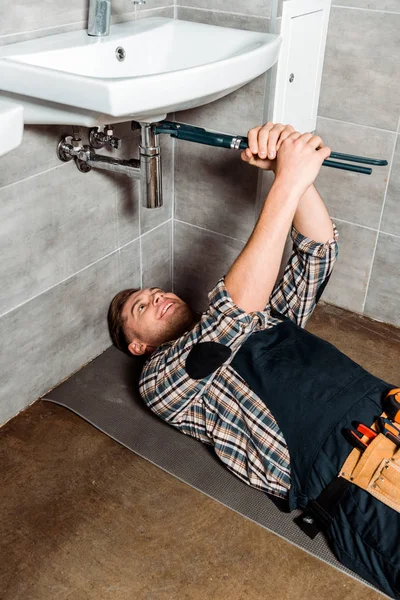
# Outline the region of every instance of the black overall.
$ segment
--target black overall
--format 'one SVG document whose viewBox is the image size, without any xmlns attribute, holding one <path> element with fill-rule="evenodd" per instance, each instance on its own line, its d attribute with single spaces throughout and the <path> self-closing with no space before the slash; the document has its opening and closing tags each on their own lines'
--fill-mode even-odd
<svg viewBox="0 0 400 600">
<path fill-rule="evenodd" d="M 285 320 L 272 328 L 253 333 L 236 354 L 231 365 L 273 413 L 289 448 L 291 471 L 291 487 L 289 495 L 289 510 L 309 507 L 333 480 L 344 482 L 343 478 L 337 478 L 340 469 L 352 448 L 343 436 L 342 430 L 357 420 L 369 425 L 382 413 L 382 401 L 388 391 L 395 387 L 370 374 L 331 344 L 304 330 L 286 317 L 278 315 Z M 400 514 L 351 483 L 345 482 L 333 512 L 324 531 L 337 558 L 347 567 L 392 597 L 400 599 Z"/>
</svg>

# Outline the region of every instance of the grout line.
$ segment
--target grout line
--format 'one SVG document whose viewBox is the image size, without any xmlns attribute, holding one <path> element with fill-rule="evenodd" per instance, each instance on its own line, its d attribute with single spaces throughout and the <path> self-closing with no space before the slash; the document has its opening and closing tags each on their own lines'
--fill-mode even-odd
<svg viewBox="0 0 400 600">
<path fill-rule="evenodd" d="M 140 286 L 142 290 L 143 288 L 143 270 L 142 251 L 142 236 L 140 236 L 139 241 L 139 248 L 140 266 Z"/>
<path fill-rule="evenodd" d="M 120 287 L 122 283 L 122 268 L 121 257 L 120 246 L 119 223 L 119 219 L 117 203 L 117 194 L 114 195 L 113 205 L 114 221 L 114 225 L 116 241 L 116 245 L 118 249 L 117 254 L 118 274 Z"/>
<path fill-rule="evenodd" d="M 72 31 L 87 29 L 87 19 L 65 23 L 62 23 L 38 29 L 20 31 L 12 33 L 4 34 L 0 36 L 0 46 L 9 44 L 5 44 L 1 43 L 16 39 L 10 43 L 18 43 L 24 41 L 29 41 L 38 37 L 36 34 L 44 32 L 40 37 L 46 37 L 57 34 L 68 33 Z M 141 10 L 142 13 L 159 12 L 167 8 L 172 8 L 176 9 L 175 3 L 171 1 L 171 3 L 163 6 L 155 7 Z M 112 22 L 112 26 L 121 22 L 118 20 L 128 15 L 134 14 L 133 11 L 125 11 L 127 12 L 112 14 L 111 19 L 117 19 L 117 21 Z M 29 36 L 34 36 L 33 38 Z"/>
<path fill-rule="evenodd" d="M 394 237 L 400 239 L 400 234 L 396 234 L 378 229 L 370 227 L 357 223 L 352 222 L 330 215 L 330 216 L 332 220 L 362 228 L 379 233 L 380 233 Z"/>
<path fill-rule="evenodd" d="M 141 239 L 138 237 L 128 242 L 119 248 L 115 249 L 112 251 L 89 264 L 61 280 L 45 289 L 40 291 L 41 292 L 27 299 L 10 309 L 1 314 L 0 315 L 0 319 L 4 317 L 28 303 L 34 300 L 40 296 L 46 293 L 69 280 L 78 275 L 102 261 L 119 252 L 124 248 Z"/>
<path fill-rule="evenodd" d="M 191 226 L 204 231 L 218 235 L 235 241 L 246 242 L 249 240 L 244 240 L 240 238 L 235 238 L 219 232 L 212 230 L 183 221 L 179 219 L 175 219 L 175 221 L 184 224 Z"/>
<path fill-rule="evenodd" d="M 142 206 L 142 199 L 141 194 L 142 196 L 142 189 L 140 185 L 139 188 L 139 250 L 140 272 L 140 287 L 143 288 L 143 276 L 142 255 L 142 224 L 141 220 Z"/>
<path fill-rule="evenodd" d="M 357 7 L 347 6 L 332 4 L 332 7 L 334 7 L 352 10 L 367 11 L 365 12 L 382 13 L 399 15 L 400 13 L 395 11 L 389 11 L 385 10 L 373 9 Z"/>
<path fill-rule="evenodd" d="M 141 236 L 142 238 L 148 235 L 154 231 L 161 227 L 167 223 L 172 219 L 170 218 L 165 221 L 164 221 L 158 225 L 154 227 L 148 231 L 142 234 Z"/>
<path fill-rule="evenodd" d="M 394 141 L 392 155 L 387 177 L 387 180 L 385 189 L 384 198 L 381 210 L 380 218 L 378 226 L 378 232 L 376 238 L 370 270 L 365 293 L 364 300 L 362 308 L 363 314 L 364 312 L 366 303 L 373 269 L 376 252 L 378 242 L 379 238 L 380 229 L 384 211 L 386 201 L 387 193 L 394 161 L 394 157 L 396 146 L 397 141 L 395 137 Z"/>
<path fill-rule="evenodd" d="M 13 186 L 29 180 L 40 176 L 44 174 L 60 168 L 65 166 L 69 163 L 64 163 L 60 161 L 60 163 L 55 166 L 29 176 L 1 187 L 0 185 L 0 191 L 4 190 Z"/>
<path fill-rule="evenodd" d="M 150 8 L 141 8 L 141 6 L 138 7 L 141 15 L 145 13 L 161 11 L 167 8 L 175 8 L 175 6 L 174 2 L 169 3 L 171 4 L 167 4 L 163 6 L 161 6 Z M 121 16 L 128 15 L 132 14 L 132 10 L 127 12 L 121 13 L 117 15 L 113 15 L 114 17 L 117 16 Z M 136 19 L 139 20 L 141 19 Z"/>
<path fill-rule="evenodd" d="M 379 234 L 389 235 L 390 236 L 395 238 L 400 239 L 400 235 L 396 234 L 395 234 L 381 230 L 379 230 Z"/>
<path fill-rule="evenodd" d="M 52 30 L 59 30 L 64 27 L 66 28 L 78 25 L 86 25 L 88 21 L 82 20 L 77 21 L 55 25 L 38 29 L 31 30 L 27 30 L 6 34 L 0 35 L 0 46 L 3 39 L 7 41 L 7 40 L 11 38 L 19 36 L 21 37 L 25 35 L 34 34 L 40 32 L 49 32 Z M 52 35 L 54 35 L 50 33 L 42 35 L 45 37 Z"/>
<path fill-rule="evenodd" d="M 319 114 L 318 113 L 317 118 L 319 118 L 324 119 L 350 125 L 372 129 L 376 131 L 378 131 L 396 133 L 396 130 L 388 129 L 384 129 L 367 125 L 356 123 L 346 121 L 334 118 L 327 117 Z M 399 123 L 400 125 L 400 120 Z"/>
<path fill-rule="evenodd" d="M 231 16 L 237 16 L 249 18 L 254 18 L 259 19 L 270 20 L 270 17 L 263 16 L 259 15 L 251 14 L 236 12 L 225 11 L 221 10 L 209 9 L 187 6 L 179 5 L 179 4 L 175 7 L 180 8 L 193 10 L 195 11 L 208 12 L 219 14 L 225 14 Z"/>
<path fill-rule="evenodd" d="M 172 138 L 172 205 L 171 228 L 172 228 L 171 235 L 171 283 L 172 293 L 175 293 L 174 288 L 174 281 L 175 263 L 174 259 L 175 241 L 175 234 L 174 236 L 175 229 L 174 225 L 175 219 L 175 172 L 176 150 L 176 145 L 175 140 L 176 139 Z M 175 122 L 175 112 L 173 116 Z"/>
<path fill-rule="evenodd" d="M 348 224 L 362 228 L 366 229 L 371 231 L 378 232 L 378 229 L 361 224 L 342 219 L 338 217 L 334 217 L 333 215 L 330 215 L 332 220 Z"/>
</svg>

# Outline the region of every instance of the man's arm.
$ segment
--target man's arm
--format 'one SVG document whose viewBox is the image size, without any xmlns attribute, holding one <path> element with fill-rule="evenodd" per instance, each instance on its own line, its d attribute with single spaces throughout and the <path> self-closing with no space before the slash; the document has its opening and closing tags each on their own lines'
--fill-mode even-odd
<svg viewBox="0 0 400 600">
<path fill-rule="evenodd" d="M 267 305 L 277 277 L 288 232 L 298 210 L 300 200 L 316 178 L 323 161 L 330 155 L 331 149 L 323 147 L 321 138 L 310 133 L 302 134 L 294 132 L 285 138 L 280 146 L 276 161 L 276 177 L 264 205 L 252 234 L 244 248 L 225 276 L 225 285 L 233 301 L 246 312 L 261 311 Z M 306 196 L 304 209 L 299 214 L 299 220 L 305 221 L 304 214 L 310 203 Z M 261 147 L 263 137 L 263 127 L 258 132 Z M 326 234 L 329 239 L 333 229 Z"/>
<path fill-rule="evenodd" d="M 320 195 L 313 184 L 306 191 L 301 198 L 294 216 L 293 223 L 294 227 L 303 235 L 317 242 L 325 242 L 333 237 L 333 231 L 332 222 L 326 207 Z"/>
</svg>

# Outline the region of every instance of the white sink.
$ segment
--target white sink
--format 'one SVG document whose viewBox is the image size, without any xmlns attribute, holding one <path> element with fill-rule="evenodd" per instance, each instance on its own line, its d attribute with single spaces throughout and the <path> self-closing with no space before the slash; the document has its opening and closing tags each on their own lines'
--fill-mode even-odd
<svg viewBox="0 0 400 600">
<path fill-rule="evenodd" d="M 23 118 L 23 106 L 7 101 L 0 98 L 0 156 L 16 148 L 21 143 L 22 139 L 24 123 Z"/>
<path fill-rule="evenodd" d="M 164 18 L 149 18 L 141 20 L 112 25 L 110 35 L 103 38 L 89 37 L 86 31 L 70 32 L 10 45 L 0 48 L 0 89 L 10 98 L 24 105 L 24 123 L 39 124 L 69 124 L 89 126 L 132 120 L 154 122 L 163 119 L 168 112 L 200 106 L 228 94 L 266 71 L 277 61 L 281 40 L 279 36 L 220 27 Z M 119 46 L 127 53 L 123 61 L 117 60 L 116 51 Z"/>
</svg>

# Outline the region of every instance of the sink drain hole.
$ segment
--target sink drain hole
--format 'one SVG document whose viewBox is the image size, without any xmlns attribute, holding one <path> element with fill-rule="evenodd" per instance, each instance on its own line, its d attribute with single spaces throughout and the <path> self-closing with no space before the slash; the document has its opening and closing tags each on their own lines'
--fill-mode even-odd
<svg viewBox="0 0 400 600">
<path fill-rule="evenodd" d="M 125 48 L 118 46 L 115 51 L 116 57 L 118 61 L 121 61 L 125 60 L 126 55 L 126 51 L 123 49 Z"/>
</svg>

